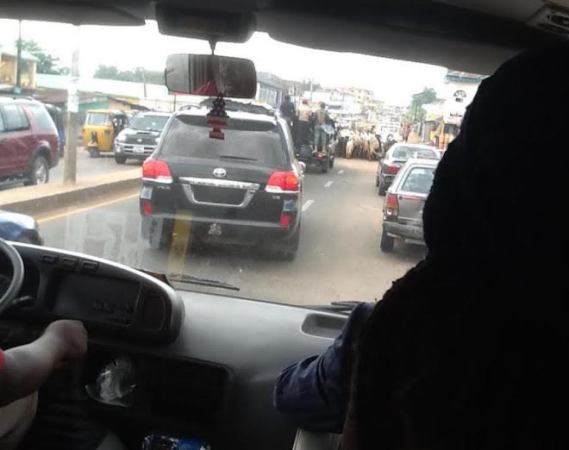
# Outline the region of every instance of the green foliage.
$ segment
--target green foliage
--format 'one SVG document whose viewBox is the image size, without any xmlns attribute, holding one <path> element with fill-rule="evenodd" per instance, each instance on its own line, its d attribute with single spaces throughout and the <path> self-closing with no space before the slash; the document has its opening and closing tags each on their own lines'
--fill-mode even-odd
<svg viewBox="0 0 569 450">
<path fill-rule="evenodd" d="M 94 78 L 118 80 L 122 81 L 141 82 L 147 81 L 145 83 L 164 85 L 165 83 L 163 71 L 151 71 L 138 67 L 133 70 L 120 71 L 117 67 L 113 66 L 100 64 L 95 71 Z"/>
<path fill-rule="evenodd" d="M 436 91 L 432 88 L 425 87 L 420 93 L 413 94 L 406 120 L 409 123 L 417 123 L 423 120 L 425 116 L 425 111 L 422 107 L 423 105 L 431 103 L 437 100 L 437 95 Z"/>
<path fill-rule="evenodd" d="M 37 58 L 37 73 L 46 74 L 62 74 L 66 68 L 62 68 L 58 67 L 59 63 L 59 58 L 49 54 L 42 49 L 34 40 L 22 40 L 22 50 L 29 53 Z M 23 65 L 24 69 L 27 69 L 27 65 L 24 60 Z M 19 42 L 16 40 L 16 49 Z"/>
</svg>

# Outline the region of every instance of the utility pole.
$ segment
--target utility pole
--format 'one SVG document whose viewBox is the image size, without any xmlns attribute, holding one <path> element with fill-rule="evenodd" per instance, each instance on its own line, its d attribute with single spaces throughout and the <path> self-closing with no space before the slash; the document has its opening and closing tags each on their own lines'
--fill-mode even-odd
<svg viewBox="0 0 569 450">
<path fill-rule="evenodd" d="M 14 92 L 17 94 L 21 94 L 21 80 L 22 58 L 22 36 L 21 32 L 22 24 L 22 20 L 18 20 L 18 32 L 17 51 L 16 74 L 16 80 Z"/>
<path fill-rule="evenodd" d="M 141 67 L 142 78 L 143 82 L 143 90 L 144 98 L 146 101 L 147 95 L 147 86 L 145 72 L 145 68 L 143 67 Z"/>
<path fill-rule="evenodd" d="M 77 153 L 77 139 L 79 131 L 79 94 L 78 90 L 79 74 L 80 26 L 75 26 L 73 32 L 77 34 L 73 40 L 76 46 L 72 54 L 72 60 L 70 81 L 68 86 L 67 113 L 67 125 L 66 148 L 64 156 L 64 184 L 72 185 L 76 183 L 76 173 L 77 163 L 76 159 Z"/>
</svg>

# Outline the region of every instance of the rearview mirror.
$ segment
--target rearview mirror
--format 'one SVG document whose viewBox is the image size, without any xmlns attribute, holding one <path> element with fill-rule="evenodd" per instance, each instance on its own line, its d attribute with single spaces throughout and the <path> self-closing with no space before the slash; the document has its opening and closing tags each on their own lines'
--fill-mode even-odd
<svg viewBox="0 0 569 450">
<path fill-rule="evenodd" d="M 171 91 L 178 93 L 211 96 L 215 96 L 221 93 L 226 97 L 239 98 L 254 98 L 256 93 L 256 73 L 254 63 L 246 59 L 212 55 L 174 54 L 167 57 L 165 77 L 167 87 Z"/>
</svg>

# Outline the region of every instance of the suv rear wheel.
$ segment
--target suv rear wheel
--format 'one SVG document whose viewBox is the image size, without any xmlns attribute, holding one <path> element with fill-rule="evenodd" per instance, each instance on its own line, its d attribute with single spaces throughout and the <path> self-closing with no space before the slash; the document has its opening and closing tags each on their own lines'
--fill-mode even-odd
<svg viewBox="0 0 569 450">
<path fill-rule="evenodd" d="M 24 182 L 25 185 L 31 185 L 46 184 L 49 180 L 49 164 L 47 160 L 44 156 L 39 155 L 34 158 L 32 163 L 31 170 Z"/>
<path fill-rule="evenodd" d="M 383 230 L 381 235 L 380 244 L 380 249 L 384 252 L 388 253 L 393 251 L 395 241 L 393 237 L 391 237 Z"/>
<path fill-rule="evenodd" d="M 172 231 L 169 223 L 163 220 L 152 220 L 149 231 L 148 240 L 149 245 L 152 250 L 162 250 L 168 247 L 170 243 Z"/>
<path fill-rule="evenodd" d="M 276 258 L 288 261 L 292 261 L 295 259 L 299 245 L 300 235 L 300 225 L 293 235 L 285 242 L 274 247 L 273 253 Z"/>
</svg>

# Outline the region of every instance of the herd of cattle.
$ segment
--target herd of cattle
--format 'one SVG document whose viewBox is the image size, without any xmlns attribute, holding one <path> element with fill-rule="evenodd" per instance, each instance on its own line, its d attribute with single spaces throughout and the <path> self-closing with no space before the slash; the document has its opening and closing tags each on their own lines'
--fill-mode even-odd
<svg viewBox="0 0 569 450">
<path fill-rule="evenodd" d="M 382 144 L 376 135 L 370 132 L 362 131 L 349 131 L 340 134 L 336 143 L 336 147 L 335 152 L 337 156 L 344 157 L 348 159 L 355 158 L 373 160 L 378 159 L 382 151 Z"/>
</svg>

